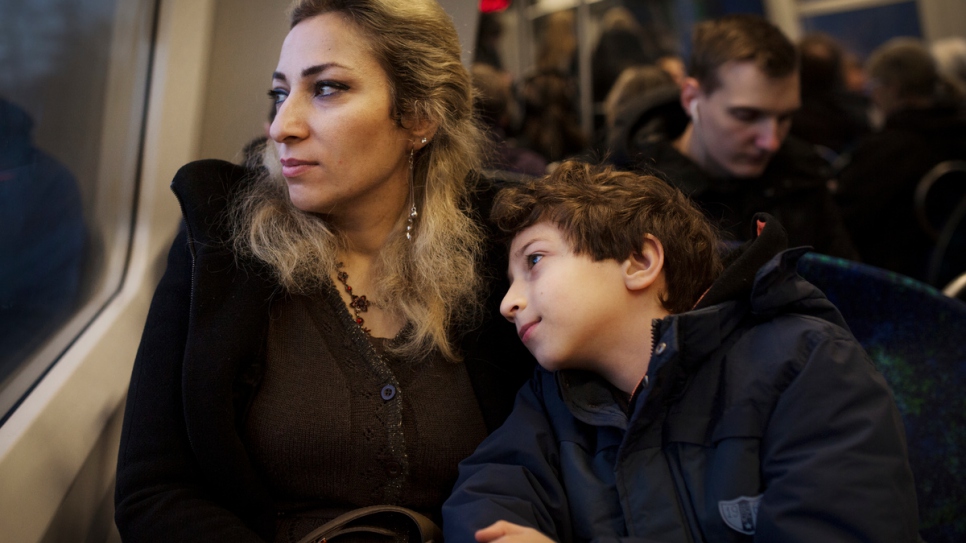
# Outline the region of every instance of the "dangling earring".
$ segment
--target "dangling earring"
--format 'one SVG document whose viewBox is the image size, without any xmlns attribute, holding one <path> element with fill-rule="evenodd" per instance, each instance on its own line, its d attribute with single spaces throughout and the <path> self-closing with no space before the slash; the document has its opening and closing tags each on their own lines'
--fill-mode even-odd
<svg viewBox="0 0 966 543">
<path fill-rule="evenodd" d="M 415 204 L 414 191 L 414 145 L 411 149 L 409 160 L 409 179 L 410 189 L 411 207 L 407 223 L 406 232 L 406 238 L 411 241 L 413 233 L 412 232 L 415 220 L 418 214 Z M 425 142 L 425 138 L 423 138 L 423 142 Z"/>
</svg>

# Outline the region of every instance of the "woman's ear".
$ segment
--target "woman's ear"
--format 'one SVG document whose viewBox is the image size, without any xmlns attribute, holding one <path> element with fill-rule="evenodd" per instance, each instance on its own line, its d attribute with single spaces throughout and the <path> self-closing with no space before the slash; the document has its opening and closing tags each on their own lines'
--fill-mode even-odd
<svg viewBox="0 0 966 543">
<path fill-rule="evenodd" d="M 409 118 L 412 119 L 412 123 L 404 123 L 404 127 L 408 127 L 415 150 L 420 150 L 431 142 L 438 128 L 439 123 L 420 113 L 418 101 L 414 111 Z"/>
<path fill-rule="evenodd" d="M 436 133 L 437 127 L 437 123 L 427 121 L 418 123 L 411 131 L 414 148 L 417 151 L 428 145 L 432 140 Z"/>
<path fill-rule="evenodd" d="M 641 250 L 632 254 L 622 264 L 625 286 L 630 290 L 642 290 L 651 286 L 663 276 L 664 252 L 662 243 L 654 235 L 646 234 Z"/>
</svg>

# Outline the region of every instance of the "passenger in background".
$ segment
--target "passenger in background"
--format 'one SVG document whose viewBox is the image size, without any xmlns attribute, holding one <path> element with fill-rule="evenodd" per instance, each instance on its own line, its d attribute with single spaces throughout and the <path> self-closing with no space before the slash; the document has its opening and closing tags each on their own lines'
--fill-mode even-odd
<svg viewBox="0 0 966 543">
<path fill-rule="evenodd" d="M 38 348 L 47 337 L 63 323 L 75 306 L 80 290 L 87 236 L 80 193 L 76 178 L 65 166 L 34 145 L 32 138 L 33 120 L 21 107 L 0 98 L 0 385 L 4 382 L 25 358 Z"/>
<path fill-rule="evenodd" d="M 661 56 L 657 60 L 655 64 L 671 76 L 675 84 L 683 88 L 684 82 L 687 75 L 685 63 L 681 57 L 673 54 Z"/>
<path fill-rule="evenodd" d="M 966 38 L 957 36 L 936 40 L 930 47 L 930 51 L 937 64 L 941 76 L 955 86 L 960 95 L 966 96 Z"/>
<path fill-rule="evenodd" d="M 519 143 L 541 155 L 548 162 L 556 162 L 583 152 L 587 148 L 588 139 L 581 127 L 576 107 L 577 89 L 575 80 L 557 71 L 540 71 L 524 80 L 521 91 L 524 109 Z"/>
<path fill-rule="evenodd" d="M 503 70 L 503 64 L 500 52 L 500 44 L 503 34 L 503 26 L 499 18 L 499 13 L 481 13 L 478 25 L 476 47 L 474 51 L 474 63 L 489 65 L 495 69 L 499 70 Z"/>
<path fill-rule="evenodd" d="M 863 95 L 845 90 L 842 47 L 831 36 L 818 33 L 804 36 L 799 43 L 801 91 L 802 108 L 794 115 L 790 133 L 818 147 L 819 152 L 830 164 L 834 164 L 839 155 L 853 149 L 859 139 L 870 131 L 868 116 L 868 101 Z"/>
<path fill-rule="evenodd" d="M 522 81 L 520 92 L 524 108 L 519 140 L 519 144 L 538 153 L 548 162 L 555 162 L 584 151 L 588 143 L 588 137 L 581 129 L 578 112 L 578 85 L 575 75 L 575 54 L 577 46 L 574 14 L 571 9 L 552 13 L 546 17 L 538 51 L 536 69 Z"/>
<path fill-rule="evenodd" d="M 633 15 L 626 7 L 619 6 L 608 9 L 601 20 L 602 32 L 593 51 L 591 60 L 592 74 L 592 96 L 595 103 L 602 102 L 623 71 L 631 66 L 649 64 L 654 60 L 645 50 L 643 29 Z"/>
<path fill-rule="evenodd" d="M 483 180 L 475 182 L 481 136 L 472 112 L 472 88 L 452 19 L 432 0 L 298 0 L 291 10 L 291 28 L 283 44 L 269 94 L 277 107 L 261 172 L 214 159 L 183 166 L 172 183 L 186 224 L 169 252 L 168 267 L 153 300 L 132 375 L 118 457 L 115 520 L 124 541 L 293 542 L 334 517 L 360 507 L 386 504 L 406 506 L 436 520 L 457 476 L 457 465 L 509 413 L 515 393 L 534 367 L 511 325 L 495 314 L 505 285 L 506 254 L 484 222 L 494 190 Z"/>
<path fill-rule="evenodd" d="M 846 91 L 862 95 L 867 92 L 868 79 L 862 59 L 858 55 L 851 51 L 845 50 L 843 53 L 843 65 L 844 83 Z"/>
<path fill-rule="evenodd" d="M 573 77 L 575 72 L 577 41 L 575 25 L 575 16 L 573 10 L 563 10 L 552 13 L 545 18 L 544 26 L 537 53 L 537 61 L 536 66 L 538 72 L 555 72 L 568 77 Z"/>
<path fill-rule="evenodd" d="M 842 207 L 846 223 L 864 262 L 923 280 L 933 242 L 919 226 L 914 213 L 914 192 L 917 184 L 925 173 L 941 161 L 952 159 L 966 160 L 966 119 L 961 104 L 941 81 L 935 61 L 922 43 L 912 38 L 898 38 L 888 42 L 873 52 L 866 67 L 871 81 L 871 100 L 884 116 L 885 124 L 881 131 L 866 138 L 855 151 L 839 178 L 837 197 Z"/>
<path fill-rule="evenodd" d="M 672 76 L 662 69 L 654 65 L 640 65 L 627 68 L 620 75 L 608 94 L 604 102 L 605 122 L 609 130 L 613 129 L 622 110 L 635 99 L 655 89 L 669 87 L 675 83 Z"/>
<path fill-rule="evenodd" d="M 604 113 L 605 119 L 603 141 L 607 153 L 623 152 L 627 140 L 631 137 L 630 130 L 635 129 L 652 135 L 665 134 L 667 129 L 661 116 L 654 116 L 649 122 L 649 126 L 640 126 L 639 119 L 651 105 L 650 97 L 654 96 L 654 91 L 665 89 L 672 93 L 671 89 L 677 89 L 672 76 L 662 69 L 653 65 L 640 65 L 627 68 L 620 75 L 608 94 L 604 102 Z"/>
<path fill-rule="evenodd" d="M 508 137 L 508 131 L 512 124 L 511 105 L 515 104 L 512 92 L 512 80 L 509 73 L 500 71 L 490 65 L 477 63 L 471 67 L 471 74 L 474 90 L 474 108 L 483 124 L 489 131 L 493 145 L 488 156 L 484 156 L 484 167 L 531 176 L 542 176 L 546 170 L 546 162 L 543 157 L 531 150 L 518 146 L 515 140 Z"/>
<path fill-rule="evenodd" d="M 695 200 L 732 239 L 749 240 L 748 221 L 757 212 L 769 212 L 786 227 L 792 245 L 809 245 L 823 253 L 854 259 L 856 254 L 826 185 L 830 175 L 828 165 L 808 143 L 788 136 L 793 116 L 801 105 L 797 57 L 794 46 L 775 26 L 758 16 L 733 15 L 695 25 L 689 71 L 679 101 L 692 119 L 681 135 L 647 142 L 629 153 L 639 170 L 657 171 Z"/>
</svg>

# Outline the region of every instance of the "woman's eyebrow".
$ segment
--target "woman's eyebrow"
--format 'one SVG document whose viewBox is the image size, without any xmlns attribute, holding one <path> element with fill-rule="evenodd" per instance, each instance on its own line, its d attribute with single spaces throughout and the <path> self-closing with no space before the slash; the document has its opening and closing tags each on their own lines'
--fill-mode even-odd
<svg viewBox="0 0 966 543">
<path fill-rule="evenodd" d="M 301 75 L 304 78 L 316 75 L 325 71 L 333 67 L 344 67 L 338 63 L 332 62 L 311 66 L 302 70 Z"/>
<path fill-rule="evenodd" d="M 350 69 L 345 66 L 336 62 L 329 62 L 308 67 L 302 70 L 301 77 L 305 78 L 313 76 L 323 72 L 333 67 L 339 67 L 345 69 Z M 287 77 L 281 72 L 277 71 L 273 73 L 273 80 L 278 80 L 283 82 L 287 82 Z"/>
</svg>

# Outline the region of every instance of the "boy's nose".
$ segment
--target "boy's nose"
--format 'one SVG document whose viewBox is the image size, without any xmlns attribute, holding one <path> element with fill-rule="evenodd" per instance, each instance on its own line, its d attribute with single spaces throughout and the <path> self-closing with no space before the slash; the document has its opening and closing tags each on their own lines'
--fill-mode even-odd
<svg viewBox="0 0 966 543">
<path fill-rule="evenodd" d="M 505 318 L 511 322 L 514 322 L 515 315 L 522 309 L 525 307 L 525 301 L 523 297 L 517 293 L 511 283 L 511 286 L 501 303 L 500 308 L 500 312 Z"/>
</svg>

